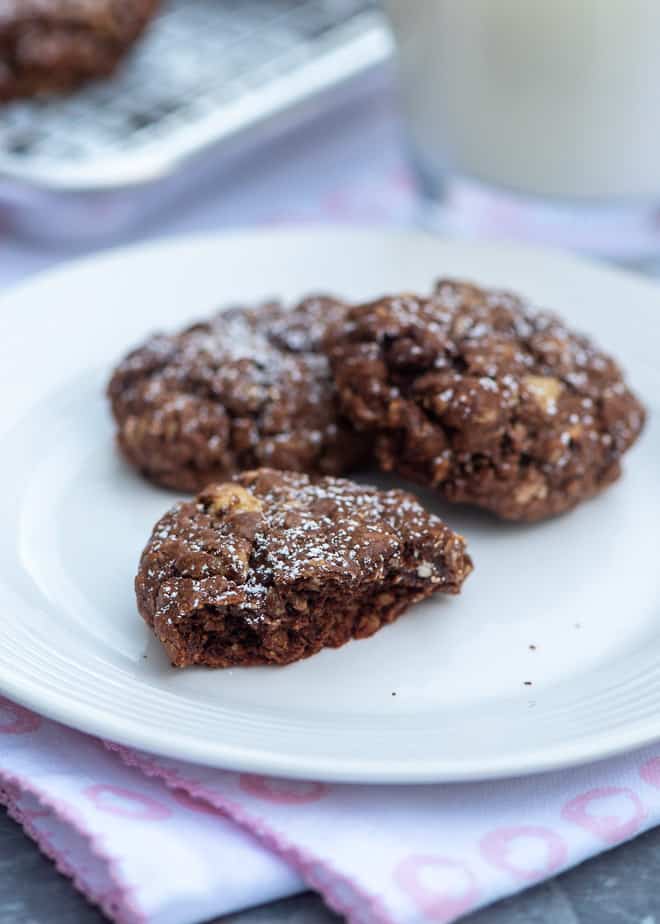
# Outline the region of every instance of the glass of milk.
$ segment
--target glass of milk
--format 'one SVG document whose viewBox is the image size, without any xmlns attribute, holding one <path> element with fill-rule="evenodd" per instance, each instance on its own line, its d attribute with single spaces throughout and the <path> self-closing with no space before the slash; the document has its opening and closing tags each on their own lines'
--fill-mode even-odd
<svg viewBox="0 0 660 924">
<path fill-rule="evenodd" d="M 411 153 L 424 193 L 446 211 L 447 202 L 470 202 L 473 222 L 493 225 L 480 230 L 551 240 L 614 256 L 635 258 L 660 255 L 660 0 L 383 0 L 396 39 L 402 103 L 409 130 Z"/>
</svg>

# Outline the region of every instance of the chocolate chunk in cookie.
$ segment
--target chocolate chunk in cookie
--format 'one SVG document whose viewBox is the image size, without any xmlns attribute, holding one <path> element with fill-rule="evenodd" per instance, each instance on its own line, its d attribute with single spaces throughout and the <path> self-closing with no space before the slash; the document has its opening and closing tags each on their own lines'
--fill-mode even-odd
<svg viewBox="0 0 660 924">
<path fill-rule="evenodd" d="M 381 467 L 436 487 L 450 501 L 479 505 L 507 519 L 532 521 L 567 511 L 619 478 L 621 457 L 636 440 L 644 424 L 645 409 L 626 385 L 618 365 L 583 336 L 572 332 L 556 315 L 536 311 L 517 296 L 464 283 L 440 281 L 430 299 L 404 294 L 354 308 L 328 332 L 326 343 L 344 411 L 356 427 L 374 433 Z"/>
<path fill-rule="evenodd" d="M 312 479 L 302 474 L 263 469 L 238 476 L 231 482 L 208 487 L 192 501 L 179 503 L 159 521 L 142 555 L 136 581 L 136 594 L 140 613 L 159 638 L 175 666 L 201 664 L 215 667 L 261 664 L 285 664 L 312 655 L 324 647 L 338 647 L 350 639 L 370 636 L 385 624 L 393 621 L 411 604 L 438 592 L 457 594 L 472 568 L 463 538 L 454 533 L 439 518 L 426 512 L 414 496 L 399 490 L 383 491 L 335 478 Z"/>
<path fill-rule="evenodd" d="M 0 102 L 40 94 L 68 91 L 93 78 L 110 76 L 157 10 L 159 0 L 6 0 L 0 4 Z"/>
<path fill-rule="evenodd" d="M 347 308 L 337 300 L 321 296 L 308 298 L 291 311 L 272 303 L 253 309 L 232 309 L 176 334 L 155 336 L 121 362 L 109 384 L 109 394 L 118 427 L 118 442 L 126 458 L 153 481 L 178 490 L 196 491 L 211 481 L 225 478 L 239 471 L 262 466 L 324 474 L 341 474 L 359 465 L 366 455 L 365 440 L 338 414 L 338 401 L 326 357 L 318 348 L 329 322 L 338 323 Z"/>
</svg>

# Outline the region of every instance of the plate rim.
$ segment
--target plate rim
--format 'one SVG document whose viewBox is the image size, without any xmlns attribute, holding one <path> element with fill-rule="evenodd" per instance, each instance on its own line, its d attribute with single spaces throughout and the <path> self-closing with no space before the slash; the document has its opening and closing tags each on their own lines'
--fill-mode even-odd
<svg viewBox="0 0 660 924">
<path fill-rule="evenodd" d="M 178 735 L 170 738 L 166 751 L 155 741 L 156 733 L 135 730 L 116 725 L 112 717 L 101 713 L 95 718 L 81 706 L 55 707 L 36 689 L 32 692 L 1 679 L 1 693 L 22 707 L 30 709 L 41 716 L 103 740 L 149 754 L 212 768 L 290 779 L 346 784 L 411 785 L 489 781 L 537 775 L 601 762 L 660 742 L 660 721 L 647 720 L 617 733 L 615 740 L 608 731 L 587 735 L 588 749 L 581 738 L 569 744 L 559 744 L 530 751 L 513 751 L 505 758 L 493 759 L 487 764 L 478 759 L 457 761 L 445 758 L 430 758 L 412 764 L 401 760 L 373 763 L 365 760 L 343 759 L 341 766 L 331 767 L 320 758 L 315 761 L 296 758 L 297 763 L 268 751 L 231 745 L 197 747 L 193 737 Z"/>
<path fill-rule="evenodd" d="M 657 292 L 660 284 L 629 267 L 612 265 L 596 258 L 553 245 L 541 245 L 503 236 L 484 236 L 474 240 L 459 238 L 421 228 L 388 227 L 377 224 L 362 223 L 357 225 L 311 221 L 304 224 L 292 224 L 270 227 L 259 226 L 231 227 L 210 231 L 184 231 L 107 247 L 100 250 L 66 258 L 55 266 L 41 268 L 26 277 L 13 282 L 0 292 L 0 304 L 41 282 L 72 274 L 95 265 L 109 264 L 128 256 L 143 255 L 171 248 L 176 249 L 182 246 L 206 246 L 220 244 L 227 240 L 267 240 L 275 236 L 282 238 L 299 239 L 311 236 L 333 238 L 360 237 L 364 239 L 387 238 L 415 239 L 444 246 L 468 247 L 475 250 L 492 250 L 512 251 L 542 258 L 551 258 L 618 279 L 625 278 L 633 285 Z M 0 324 L 5 319 L 0 314 Z"/>
</svg>

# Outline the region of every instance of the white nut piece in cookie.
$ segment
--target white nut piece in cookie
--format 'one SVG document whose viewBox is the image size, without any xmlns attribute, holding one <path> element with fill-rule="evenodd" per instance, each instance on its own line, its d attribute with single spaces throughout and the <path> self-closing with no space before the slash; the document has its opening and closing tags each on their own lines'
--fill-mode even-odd
<svg viewBox="0 0 660 924">
<path fill-rule="evenodd" d="M 525 386 L 532 396 L 548 415 L 556 412 L 556 407 L 557 401 L 563 389 L 563 383 L 557 378 L 545 376 L 526 375 L 523 380 Z"/>
<path fill-rule="evenodd" d="M 215 486 L 209 490 L 209 510 L 215 514 L 226 513 L 259 512 L 264 507 L 261 501 L 240 485 L 227 483 Z"/>
</svg>

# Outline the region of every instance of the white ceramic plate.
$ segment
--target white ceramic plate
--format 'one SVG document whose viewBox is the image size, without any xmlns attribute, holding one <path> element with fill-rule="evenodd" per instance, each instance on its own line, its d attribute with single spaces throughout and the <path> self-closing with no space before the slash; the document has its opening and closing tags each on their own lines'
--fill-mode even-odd
<svg viewBox="0 0 660 924">
<path fill-rule="evenodd" d="M 0 299 L 0 365 L 3 492 L 0 498 L 0 687 L 7 696 L 67 724 L 140 748 L 208 764 L 286 776 L 352 781 L 440 781 L 518 774 L 592 760 L 660 737 L 659 415 L 654 415 L 640 444 L 626 459 L 627 476 L 602 497 L 557 520 L 532 527 L 506 525 L 428 501 L 468 538 L 477 569 L 459 598 L 425 603 L 373 637 L 285 668 L 174 671 L 136 613 L 132 583 L 138 557 L 154 522 L 175 499 L 135 475 L 117 456 L 103 388 L 115 359 L 153 328 L 175 328 L 224 302 L 329 289 L 359 299 L 398 289 L 426 290 L 440 273 L 519 290 L 563 314 L 617 354 L 652 411 L 660 399 L 660 289 L 646 282 L 554 253 L 509 246 L 448 243 L 421 234 L 304 230 L 182 240 L 114 252 L 38 278 Z"/>
</svg>

